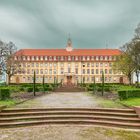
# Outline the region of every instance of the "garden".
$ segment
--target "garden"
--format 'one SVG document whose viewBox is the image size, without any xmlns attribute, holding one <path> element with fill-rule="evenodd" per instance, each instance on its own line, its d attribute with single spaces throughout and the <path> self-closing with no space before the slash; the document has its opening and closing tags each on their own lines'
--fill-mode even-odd
<svg viewBox="0 0 140 140">
<path fill-rule="evenodd" d="M 116 83 L 88 83 L 90 84 L 84 83 L 80 83 L 82 84 L 78 84 L 83 88 L 85 88 L 86 91 L 88 91 L 97 96 L 111 100 L 115 100 L 114 101 L 129 107 L 136 106 L 140 106 L 140 88 L 136 87 L 134 86 L 136 85 L 127 85 Z"/>
</svg>

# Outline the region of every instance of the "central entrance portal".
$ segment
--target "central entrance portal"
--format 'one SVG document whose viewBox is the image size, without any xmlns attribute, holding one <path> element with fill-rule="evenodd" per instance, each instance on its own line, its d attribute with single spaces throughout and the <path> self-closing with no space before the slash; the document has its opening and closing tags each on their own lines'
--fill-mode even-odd
<svg viewBox="0 0 140 140">
<path fill-rule="evenodd" d="M 67 85 L 72 85 L 72 76 L 67 76 Z"/>
</svg>

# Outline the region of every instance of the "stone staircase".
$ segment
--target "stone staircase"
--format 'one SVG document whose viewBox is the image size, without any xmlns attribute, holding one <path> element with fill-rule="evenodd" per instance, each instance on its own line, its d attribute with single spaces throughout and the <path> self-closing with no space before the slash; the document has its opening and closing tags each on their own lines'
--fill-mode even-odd
<svg viewBox="0 0 140 140">
<path fill-rule="evenodd" d="M 11 109 L 5 109 L 0 112 L 0 128 L 15 127 L 25 126 L 40 125 L 52 125 L 65 124 L 84 125 L 94 125 L 105 126 L 122 128 L 129 129 L 140 129 L 140 119 L 139 119 L 137 114 L 136 113 L 133 109 L 120 109 L 100 108 L 34 108 L 36 109 L 30 108 L 18 108 L 14 109 L 10 108 Z"/>
<path fill-rule="evenodd" d="M 58 92 L 84 92 L 86 90 L 80 87 L 74 86 L 61 86 L 63 87 L 59 87 L 53 91 Z"/>
</svg>

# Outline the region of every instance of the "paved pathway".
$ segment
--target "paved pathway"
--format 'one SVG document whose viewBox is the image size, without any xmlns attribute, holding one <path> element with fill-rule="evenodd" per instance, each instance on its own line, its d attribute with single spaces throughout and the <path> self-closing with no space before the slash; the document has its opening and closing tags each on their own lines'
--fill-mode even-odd
<svg viewBox="0 0 140 140">
<path fill-rule="evenodd" d="M 43 96 L 42 96 L 26 102 L 22 104 L 17 105 L 16 107 L 20 108 L 21 107 L 28 107 L 32 108 L 39 107 L 96 107 L 98 105 L 95 97 L 91 96 L 89 93 L 83 92 L 74 92 L 70 93 L 64 92 L 60 93 L 58 92 L 56 93 L 47 94 Z"/>
</svg>

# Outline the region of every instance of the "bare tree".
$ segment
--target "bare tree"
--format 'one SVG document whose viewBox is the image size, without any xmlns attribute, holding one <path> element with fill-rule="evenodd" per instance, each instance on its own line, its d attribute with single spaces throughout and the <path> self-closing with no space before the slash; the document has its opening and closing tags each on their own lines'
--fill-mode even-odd
<svg viewBox="0 0 140 140">
<path fill-rule="evenodd" d="M 17 73 L 18 72 L 22 70 L 20 70 L 21 60 L 19 55 L 17 60 L 16 58 L 15 60 L 15 54 L 17 50 L 17 48 L 14 43 L 10 42 L 6 44 L 6 43 L 1 42 L 0 47 L 0 61 L 1 71 L 2 73 L 6 73 L 7 75 L 7 83 L 9 86 L 11 79 L 11 77 Z"/>
</svg>

